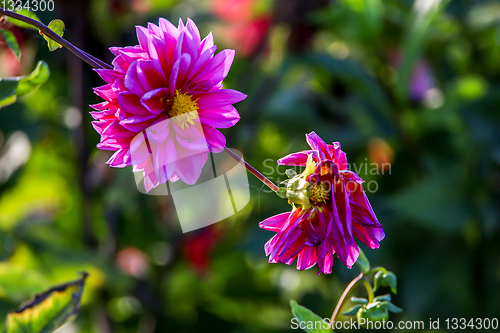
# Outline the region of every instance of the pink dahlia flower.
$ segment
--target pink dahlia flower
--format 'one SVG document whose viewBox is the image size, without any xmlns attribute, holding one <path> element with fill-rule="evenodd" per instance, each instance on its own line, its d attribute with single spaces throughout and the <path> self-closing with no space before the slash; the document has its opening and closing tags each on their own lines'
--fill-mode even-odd
<svg viewBox="0 0 500 333">
<path fill-rule="evenodd" d="M 209 152 L 221 152 L 226 144 L 225 137 L 215 128 L 229 128 L 239 120 L 239 115 L 233 105 L 247 97 L 243 93 L 229 89 L 223 89 L 222 81 L 227 76 L 234 57 L 234 50 L 224 50 L 215 55 L 216 47 L 211 33 L 202 40 L 194 22 L 189 19 L 185 26 L 181 19 L 177 28 L 165 19 L 159 19 L 159 26 L 149 23 L 148 28 L 137 26 L 139 45 L 120 48 L 116 47 L 110 49 L 115 56 L 112 69 L 96 69 L 106 84 L 94 90 L 105 101 L 92 107 L 98 111 L 92 113 L 94 127 L 101 136 L 99 149 L 116 151 L 107 163 L 114 167 L 134 166 L 134 171 L 144 171 L 145 185 L 147 191 L 169 180 L 174 181 L 180 179 L 189 185 L 197 182 Z"/>
<path fill-rule="evenodd" d="M 342 151 L 338 142 L 331 145 L 326 144 L 314 131 L 305 136 L 312 149 L 288 155 L 277 161 L 279 165 L 305 166 L 304 172 L 286 181 L 286 196 L 293 207 L 292 211 L 276 215 L 261 222 L 260 227 L 277 233 L 264 245 L 270 263 L 283 263 L 290 264 L 297 258 L 297 269 L 302 270 L 308 269 L 318 263 L 319 271 L 329 275 L 332 271 L 334 253 L 350 269 L 358 258 L 359 250 L 355 237 L 373 249 L 378 248 L 380 242 L 385 236 L 382 225 L 378 221 L 362 187 L 363 180 L 356 174 L 348 169 L 346 154 Z"/>
</svg>

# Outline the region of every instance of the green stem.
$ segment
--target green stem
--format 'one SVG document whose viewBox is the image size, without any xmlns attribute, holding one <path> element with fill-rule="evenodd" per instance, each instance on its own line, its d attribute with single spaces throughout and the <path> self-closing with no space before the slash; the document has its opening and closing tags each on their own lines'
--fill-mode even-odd
<svg viewBox="0 0 500 333">
<path fill-rule="evenodd" d="M 374 291 L 371 285 L 366 277 L 364 277 L 362 281 L 366 288 L 368 296 L 368 303 L 372 303 L 374 299 L 375 295 L 374 296 Z"/>
<path fill-rule="evenodd" d="M 112 69 L 112 66 L 96 58 L 75 46 L 51 30 L 49 27 L 38 21 L 11 11 L 0 8 L 0 14 L 3 15 L 8 16 L 31 25 L 37 28 L 46 36 L 65 47 L 78 57 L 90 65 L 95 68 L 102 69 Z"/>
<path fill-rule="evenodd" d="M 363 273 L 360 273 L 356 278 L 351 281 L 344 291 L 335 308 L 334 312 L 333 312 L 330 320 L 330 324 L 333 325 L 333 324 L 337 319 L 339 315 L 341 310 L 347 301 L 350 295 L 354 290 L 362 281 L 366 280 Z"/>
<path fill-rule="evenodd" d="M 379 271 L 381 271 L 385 274 L 387 274 L 387 270 L 385 268 L 381 267 L 376 267 L 370 270 L 370 271 L 366 273 L 366 277 L 367 276 L 371 274 L 375 273 Z"/>
<path fill-rule="evenodd" d="M 241 158 L 236 154 L 229 149 L 229 148 L 225 147 L 225 151 L 235 160 L 240 163 L 243 163 L 246 169 L 260 180 L 273 191 L 276 192 L 279 190 L 279 187 L 277 186 L 271 181 L 248 163 Z"/>
</svg>

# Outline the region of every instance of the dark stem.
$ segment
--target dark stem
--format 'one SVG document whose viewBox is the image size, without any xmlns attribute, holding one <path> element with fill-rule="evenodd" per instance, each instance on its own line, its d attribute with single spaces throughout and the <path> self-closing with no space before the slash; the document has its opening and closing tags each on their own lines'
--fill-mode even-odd
<svg viewBox="0 0 500 333">
<path fill-rule="evenodd" d="M 272 190 L 272 191 L 277 192 L 279 189 L 279 187 L 275 185 L 275 184 L 253 167 L 229 149 L 230 148 L 225 147 L 225 151 L 234 159 L 238 162 L 243 163 L 246 169 L 260 180 Z"/>
<path fill-rule="evenodd" d="M 102 69 L 112 69 L 112 66 L 94 57 L 83 51 L 52 31 L 49 27 L 38 21 L 22 15 L 0 8 L 0 14 L 3 15 L 8 16 L 31 25 L 37 28 L 46 36 L 65 47 L 82 60 L 90 65 L 95 68 Z"/>
</svg>

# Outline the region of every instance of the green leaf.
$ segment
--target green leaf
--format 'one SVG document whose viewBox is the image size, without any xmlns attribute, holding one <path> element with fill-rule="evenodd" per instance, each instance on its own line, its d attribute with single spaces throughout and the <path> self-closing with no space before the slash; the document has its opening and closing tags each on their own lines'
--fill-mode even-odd
<svg viewBox="0 0 500 333">
<path fill-rule="evenodd" d="M 19 84 L 17 88 L 17 96 L 23 96 L 36 89 L 47 81 L 50 76 L 50 71 L 48 65 L 43 61 L 39 61 L 34 71 L 28 75 L 23 77 L 20 77 Z"/>
<path fill-rule="evenodd" d="M 355 296 L 351 297 L 351 301 L 354 303 L 359 304 L 368 304 L 368 300 L 366 298 L 362 298 L 354 297 Z"/>
<path fill-rule="evenodd" d="M 380 303 L 380 306 L 391 312 L 395 313 L 399 313 L 403 311 L 402 309 L 396 306 L 389 301 L 384 301 Z"/>
<path fill-rule="evenodd" d="M 383 295 L 375 297 L 374 300 L 375 302 L 380 301 L 391 301 L 391 294 L 385 294 L 387 295 Z"/>
<path fill-rule="evenodd" d="M 362 272 L 365 274 L 369 272 L 370 270 L 370 264 L 368 260 L 363 251 L 359 247 L 359 256 L 356 262 L 360 267 Z"/>
<path fill-rule="evenodd" d="M 13 51 L 16 56 L 18 60 L 20 60 L 21 54 L 21 50 L 15 36 L 11 31 L 4 29 L 0 29 L 0 34 L 4 40 L 7 46 Z"/>
<path fill-rule="evenodd" d="M 32 29 L 37 30 L 39 29 L 29 24 L 19 20 L 10 17 L 4 16 L 5 17 L 7 21 L 16 26 L 24 28 L 28 28 Z M 30 11 L 23 9 L 24 10 L 18 11 L 16 13 L 35 20 L 40 22 L 40 20 L 37 15 Z"/>
<path fill-rule="evenodd" d="M 51 21 L 48 26 L 50 29 L 58 35 L 62 37 L 64 33 L 65 29 L 65 25 L 63 21 L 59 19 L 58 19 Z M 50 51 L 54 51 L 59 48 L 62 48 L 62 45 L 56 42 L 41 32 L 42 35 L 47 42 Z"/>
<path fill-rule="evenodd" d="M 76 318 L 80 307 L 80 303 L 85 283 L 85 280 L 88 274 L 82 272 L 82 276 L 79 280 L 55 287 L 45 292 L 34 297 L 34 299 L 23 305 L 18 309 L 8 314 L 4 326 L 3 333 L 51 333 L 66 323 Z"/>
<path fill-rule="evenodd" d="M 384 273 L 380 271 L 375 274 L 374 279 L 374 292 L 375 290 L 376 292 L 379 287 L 387 287 L 391 288 L 391 292 L 394 294 L 397 294 L 397 279 L 396 275 L 392 272 L 390 271 L 384 274 Z"/>
<path fill-rule="evenodd" d="M 293 315 L 301 322 L 303 327 L 307 327 L 304 330 L 309 333 L 333 332 L 329 329 L 325 327 L 329 326 L 325 323 L 324 323 L 322 318 L 308 309 L 304 307 L 299 305 L 295 300 L 291 300 L 290 303 Z"/>
<path fill-rule="evenodd" d="M 342 313 L 343 315 L 350 316 L 356 315 L 359 310 L 360 309 L 364 307 L 364 305 L 359 304 L 352 307 L 348 310 L 347 311 Z"/>
</svg>

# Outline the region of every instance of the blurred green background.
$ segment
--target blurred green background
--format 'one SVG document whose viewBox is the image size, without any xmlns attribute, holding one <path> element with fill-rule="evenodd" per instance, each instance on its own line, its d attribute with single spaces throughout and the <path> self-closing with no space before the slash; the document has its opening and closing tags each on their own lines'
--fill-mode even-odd
<svg viewBox="0 0 500 333">
<path fill-rule="evenodd" d="M 137 44 L 134 27 L 164 17 L 176 23 L 179 18 L 195 20 L 204 36 L 212 30 L 219 49 L 236 48 L 236 60 L 224 85 L 244 92 L 250 97 L 236 106 L 242 118 L 236 126 L 223 131 L 230 147 L 241 150 L 249 162 L 276 183 L 284 179 L 283 168 L 275 168 L 277 158 L 307 148 L 304 134 L 314 130 L 327 142 L 340 141 L 350 163 L 360 169 L 358 174 L 372 185 L 368 195 L 381 223 L 385 226 L 386 237 L 378 250 L 363 249 L 374 266 L 384 266 L 398 275 L 399 291 L 392 301 L 405 311 L 390 317 L 393 321 L 439 319 L 454 318 L 500 318 L 500 3 L 496 1 L 464 0 L 307 0 L 55 0 L 55 12 L 36 12 L 45 24 L 58 17 L 66 22 L 66 39 L 109 63 L 113 58 L 107 47 Z M 0 76 L 28 74 L 41 58 L 49 64 L 52 74 L 47 84 L 14 104 L 0 110 L 0 321 L 23 301 L 54 284 L 74 279 L 78 271 L 87 270 L 90 274 L 79 319 L 58 331 L 107 333 L 200 332 L 290 332 L 291 313 L 288 301 L 292 298 L 325 318 L 330 316 L 344 288 L 359 270 L 349 270 L 336 259 L 333 274 L 317 276 L 317 267 L 302 272 L 282 264 L 268 264 L 263 245 L 274 234 L 257 228 L 259 221 L 290 209 L 286 202 L 267 190 L 249 174 L 252 201 L 236 216 L 199 231 L 182 234 L 170 197 L 143 196 L 136 188 L 131 168 L 113 169 L 104 164 L 111 154 L 96 148 L 100 136 L 92 129 L 89 104 L 101 102 L 91 89 L 104 83 L 89 67 L 64 49 L 50 54 L 43 39 L 34 31 L 11 27 L 3 20 L 0 25 L 14 31 L 24 52 L 20 64 L 5 46 L 0 44 Z"/>
</svg>

